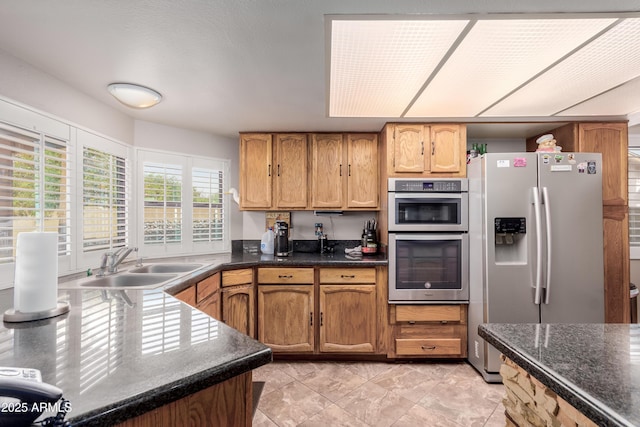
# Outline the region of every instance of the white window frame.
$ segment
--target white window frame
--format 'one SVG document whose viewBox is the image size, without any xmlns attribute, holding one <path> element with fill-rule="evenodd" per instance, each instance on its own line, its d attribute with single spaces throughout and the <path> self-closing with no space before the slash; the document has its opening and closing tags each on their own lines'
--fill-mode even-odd
<svg viewBox="0 0 640 427">
<path fill-rule="evenodd" d="M 139 256 L 147 258 L 152 257 L 156 258 L 184 255 L 230 252 L 231 247 L 230 230 L 230 213 L 228 197 L 223 198 L 224 224 L 222 241 L 212 242 L 193 242 L 192 213 L 193 206 L 192 167 L 219 169 L 223 171 L 224 178 L 223 185 L 224 192 L 228 192 L 229 182 L 229 160 L 208 157 L 187 155 L 183 153 L 155 150 L 144 148 L 136 148 L 136 198 L 136 223 L 138 224 L 137 239 L 139 251 Z M 180 243 L 170 244 L 144 244 L 144 166 L 145 162 L 180 165 L 182 169 L 182 220 L 181 239 Z"/>
</svg>

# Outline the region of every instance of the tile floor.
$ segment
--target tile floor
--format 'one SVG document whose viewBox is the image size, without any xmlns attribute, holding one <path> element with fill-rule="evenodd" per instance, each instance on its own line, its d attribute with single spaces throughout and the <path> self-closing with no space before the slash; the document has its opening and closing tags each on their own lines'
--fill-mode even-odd
<svg viewBox="0 0 640 427">
<path fill-rule="evenodd" d="M 451 363 L 317 362 L 274 362 L 254 370 L 253 380 L 265 382 L 254 420 L 254 426 L 262 427 L 309 426 L 325 426 L 464 427 L 505 427 L 502 403 L 504 389 L 502 384 L 487 384 L 475 370 L 465 362 Z"/>
</svg>

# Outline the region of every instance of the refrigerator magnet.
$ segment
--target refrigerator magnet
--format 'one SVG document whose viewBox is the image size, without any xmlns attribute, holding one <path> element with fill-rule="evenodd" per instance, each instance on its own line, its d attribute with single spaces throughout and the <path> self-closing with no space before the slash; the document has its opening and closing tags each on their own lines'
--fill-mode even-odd
<svg viewBox="0 0 640 427">
<path fill-rule="evenodd" d="M 542 158 L 543 164 L 549 164 L 550 162 L 550 156 L 548 154 L 544 154 L 543 156 L 542 154 Z"/>
<path fill-rule="evenodd" d="M 596 174 L 596 162 L 594 161 L 588 161 L 587 164 L 587 174 Z"/>
<path fill-rule="evenodd" d="M 527 162 L 526 158 L 514 158 L 513 165 L 515 167 L 525 167 L 527 166 Z"/>
<path fill-rule="evenodd" d="M 582 162 L 577 165 L 578 173 L 584 173 L 587 167 L 587 166 L 586 162 Z"/>
<path fill-rule="evenodd" d="M 576 162 L 575 155 L 574 153 L 571 153 L 567 154 L 567 159 L 570 164 L 575 164 Z"/>
</svg>

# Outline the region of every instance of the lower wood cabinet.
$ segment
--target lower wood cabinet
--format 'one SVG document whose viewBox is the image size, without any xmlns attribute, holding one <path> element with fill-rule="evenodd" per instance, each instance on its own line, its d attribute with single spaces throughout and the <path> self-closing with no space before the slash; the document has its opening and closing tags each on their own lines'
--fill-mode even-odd
<svg viewBox="0 0 640 427">
<path fill-rule="evenodd" d="M 394 350 L 391 356 L 398 357 L 422 357 L 427 358 L 431 357 L 464 358 L 467 354 L 467 305 L 391 305 L 391 318 L 394 325 Z"/>
<path fill-rule="evenodd" d="M 222 296 L 221 300 L 222 321 L 229 326 L 253 338 L 256 338 L 256 322 L 255 318 L 256 304 L 256 289 L 253 280 L 253 269 L 248 269 L 230 270 L 222 272 L 222 286 L 221 290 Z"/>
<path fill-rule="evenodd" d="M 273 352 L 313 353 L 314 349 L 314 285 L 310 284 L 288 285 L 258 285 L 258 340 L 271 348 Z"/>
</svg>

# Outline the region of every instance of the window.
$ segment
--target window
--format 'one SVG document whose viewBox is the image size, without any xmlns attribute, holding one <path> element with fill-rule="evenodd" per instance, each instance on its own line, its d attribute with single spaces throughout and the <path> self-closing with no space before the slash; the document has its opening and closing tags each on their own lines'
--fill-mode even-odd
<svg viewBox="0 0 640 427">
<path fill-rule="evenodd" d="M 140 165 L 139 172 L 139 194 L 143 195 L 139 204 L 143 225 L 138 239 L 142 257 L 226 251 L 230 249 L 228 218 L 228 202 L 224 196 L 229 162 L 225 160 L 188 156 L 180 154 L 138 149 L 136 157 Z"/>
<path fill-rule="evenodd" d="M 71 251 L 70 158 L 70 147 L 68 141 L 6 124 L 0 122 L 0 264 L 10 264 L 15 262 L 15 249 L 18 233 L 26 231 L 54 231 L 59 234 L 58 243 L 58 256 L 69 256 Z"/>
<path fill-rule="evenodd" d="M 144 244 L 176 244 L 182 241 L 182 169 L 180 165 L 165 164 L 149 162 L 145 162 L 143 166 L 144 182 L 144 208 L 143 212 L 144 234 Z"/>
<path fill-rule="evenodd" d="M 630 146 L 628 150 L 628 180 L 629 202 L 629 232 L 630 254 L 632 259 L 640 259 L 640 147 L 632 147 Z"/>
<path fill-rule="evenodd" d="M 93 148 L 84 146 L 83 151 L 83 209 L 82 213 L 83 223 L 83 252 L 102 251 L 127 245 L 129 238 L 127 201 L 128 203 L 128 166 L 125 158 Z"/>
</svg>

